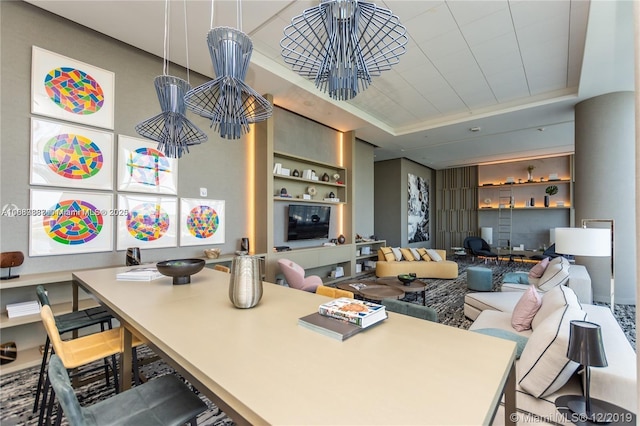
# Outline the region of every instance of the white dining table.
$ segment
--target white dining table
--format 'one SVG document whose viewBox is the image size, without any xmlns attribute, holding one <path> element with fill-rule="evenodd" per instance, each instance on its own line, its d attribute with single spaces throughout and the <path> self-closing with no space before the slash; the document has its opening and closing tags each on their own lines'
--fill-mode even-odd
<svg viewBox="0 0 640 426">
<path fill-rule="evenodd" d="M 216 404 L 238 424 L 305 425 L 478 425 L 492 422 L 503 395 L 505 406 L 505 424 L 514 424 L 510 415 L 515 412 L 515 344 L 509 341 L 393 313 L 385 320 L 344 341 L 339 341 L 298 325 L 298 318 L 317 311 L 318 306 L 330 298 L 266 282 L 263 283 L 264 294 L 259 304 L 251 309 L 237 309 L 228 298 L 230 274 L 206 268 L 191 278 L 191 284 L 173 285 L 170 277 L 147 282 L 117 281 L 116 274 L 127 268 L 107 268 L 73 273 L 74 286 L 83 288 L 111 310 L 124 328 L 123 342 L 130 347 L 132 332 Z M 122 364 L 123 384 L 131 384 L 131 351 L 124 350 Z"/>
</svg>

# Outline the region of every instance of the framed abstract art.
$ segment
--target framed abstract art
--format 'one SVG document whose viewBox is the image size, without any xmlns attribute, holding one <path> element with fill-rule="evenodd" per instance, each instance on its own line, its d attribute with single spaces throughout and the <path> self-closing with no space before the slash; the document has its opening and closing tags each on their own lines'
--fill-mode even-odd
<svg viewBox="0 0 640 426">
<path fill-rule="evenodd" d="M 63 122 L 44 120 L 31 117 L 31 144 L 30 165 L 31 169 L 30 184 L 50 186 L 107 190 L 113 189 L 113 171 L 114 167 L 113 154 L 113 133 L 68 124 Z"/>
<path fill-rule="evenodd" d="M 109 129 L 114 129 L 114 113 L 115 73 L 33 46 L 32 48 L 31 113 L 82 124 Z"/>
<path fill-rule="evenodd" d="M 221 200 L 193 199 L 189 198 L 182 198 L 180 201 L 180 246 L 220 244 L 225 243 L 225 201 Z"/>
<path fill-rule="evenodd" d="M 410 243 L 430 240 L 429 215 L 429 184 L 422 177 L 408 173 L 408 242 Z"/>
<path fill-rule="evenodd" d="M 113 195 L 95 192 L 83 192 L 60 190 L 30 189 L 30 229 L 29 256 L 43 256 L 113 251 Z"/>
<path fill-rule="evenodd" d="M 123 135 L 118 135 L 118 191 L 139 192 L 161 194 L 177 194 L 178 172 L 178 163 L 177 159 L 166 157 L 161 151 L 157 150 L 157 143 L 148 141 L 144 139 L 131 137 Z"/>
<path fill-rule="evenodd" d="M 118 194 L 118 212 L 123 214 L 117 216 L 117 250 L 123 250 L 129 247 L 151 248 L 172 247 L 177 246 L 177 234 L 178 230 L 177 215 L 177 199 L 173 197 L 153 196 L 147 196 L 135 194 Z"/>
</svg>

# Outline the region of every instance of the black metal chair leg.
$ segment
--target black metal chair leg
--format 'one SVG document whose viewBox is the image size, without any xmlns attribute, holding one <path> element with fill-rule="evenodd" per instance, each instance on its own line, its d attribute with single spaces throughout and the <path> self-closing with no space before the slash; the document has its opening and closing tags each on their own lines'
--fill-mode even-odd
<svg viewBox="0 0 640 426">
<path fill-rule="evenodd" d="M 46 376 L 45 370 L 49 354 L 50 340 L 47 335 L 46 342 L 44 348 L 42 360 L 40 369 L 39 378 L 36 391 L 33 409 L 33 414 L 37 411 L 44 380 L 42 379 Z"/>
</svg>

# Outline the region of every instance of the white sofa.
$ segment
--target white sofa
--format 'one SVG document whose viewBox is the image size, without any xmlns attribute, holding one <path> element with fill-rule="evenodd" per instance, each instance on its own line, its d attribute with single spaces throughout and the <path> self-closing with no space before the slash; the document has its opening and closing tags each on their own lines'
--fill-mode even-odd
<svg viewBox="0 0 640 426">
<path fill-rule="evenodd" d="M 584 304 L 580 307 L 586 314 L 586 320 L 601 325 L 604 345 L 608 366 L 600 368 L 591 367 L 591 397 L 605 400 L 636 413 L 637 409 L 636 354 L 610 310 L 606 307 Z M 572 424 L 558 414 L 554 403 L 556 398 L 562 395 L 582 395 L 581 376 L 578 372 L 572 374 L 567 383 L 551 394 L 538 398 L 534 397 L 522 388 L 519 383 L 523 373 L 521 363 L 516 361 L 517 379 L 517 390 L 516 403 L 519 423 L 533 422 L 538 423 L 551 423 Z M 524 292 L 490 292 L 488 293 L 471 293 L 467 296 L 474 298 L 474 308 L 472 312 L 475 320 L 469 330 L 498 329 L 528 337 L 532 336 L 533 330 L 517 332 L 511 326 L 512 311 Z M 501 424 L 505 416 L 498 414 L 494 424 Z M 476 310 L 481 307 L 480 303 L 487 307 L 476 314 Z"/>
</svg>

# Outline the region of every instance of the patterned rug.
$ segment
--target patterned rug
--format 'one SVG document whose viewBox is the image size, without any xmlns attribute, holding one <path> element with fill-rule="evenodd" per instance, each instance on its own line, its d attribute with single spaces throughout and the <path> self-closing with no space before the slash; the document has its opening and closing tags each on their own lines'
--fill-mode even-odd
<svg viewBox="0 0 640 426">
<path fill-rule="evenodd" d="M 0 377 L 0 422 L 3 426 L 24 425 L 29 426 L 38 424 L 38 416 L 32 413 L 34 394 L 38 378 L 39 366 Z M 432 307 L 438 312 L 439 322 L 446 325 L 466 329 L 471 325 L 471 321 L 466 318 L 463 313 L 464 296 L 467 291 L 466 284 L 466 268 L 474 264 L 459 261 L 459 277 L 452 280 L 427 280 L 429 284 L 426 294 L 426 305 Z M 103 379 L 79 388 L 77 394 L 81 405 L 89 405 L 113 395 L 113 388 L 107 387 Z M 634 349 L 636 345 L 635 305 L 616 305 L 616 317 Z M 234 425 L 233 421 L 205 397 L 200 395 L 210 408 L 198 418 L 198 424 L 219 426 L 226 425 Z M 484 265 L 493 269 L 493 290 L 498 291 L 503 276 L 507 273 L 518 270 L 527 270 L 529 266 L 511 262 L 498 265 Z M 142 374 L 148 378 L 175 372 L 163 361 L 159 360 L 140 367 Z M 404 300 L 413 303 L 422 304 L 422 293 L 415 293 L 407 296 Z M 139 357 L 146 358 L 154 355 L 146 346 L 139 349 Z M 358 279 L 364 282 L 376 280 L 373 274 Z M 609 306 L 602 302 L 597 305 Z M 67 424 L 63 418 L 63 425 Z"/>
</svg>

